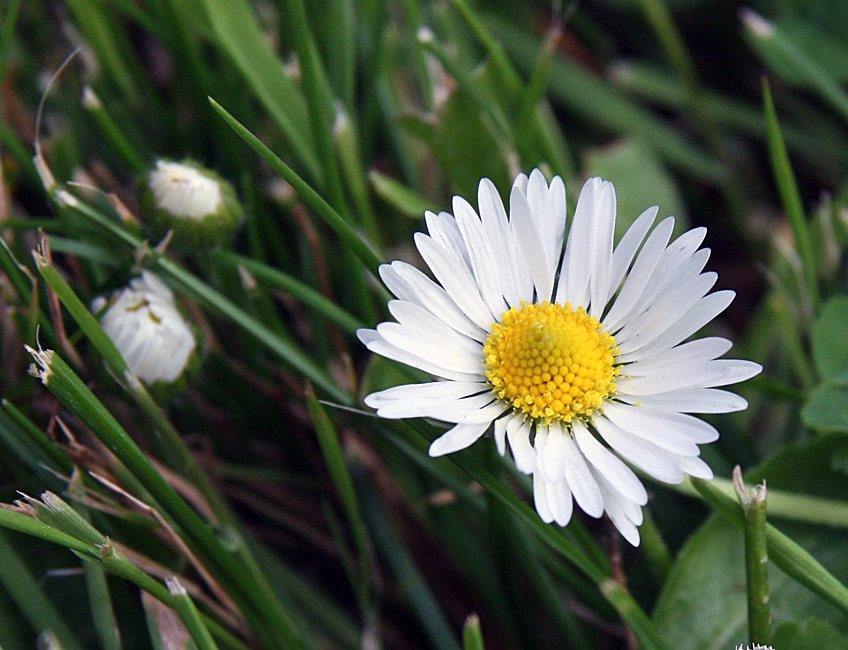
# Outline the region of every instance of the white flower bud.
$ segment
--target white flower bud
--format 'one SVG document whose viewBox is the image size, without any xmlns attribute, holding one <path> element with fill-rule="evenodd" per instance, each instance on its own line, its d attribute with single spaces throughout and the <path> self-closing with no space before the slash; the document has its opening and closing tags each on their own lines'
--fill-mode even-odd
<svg viewBox="0 0 848 650">
<path fill-rule="evenodd" d="M 177 249 L 193 252 L 214 247 L 228 240 L 242 221 L 242 210 L 232 186 L 215 173 L 191 161 L 177 162 L 160 158 L 143 178 L 139 188 L 139 200 L 142 218 L 151 228 L 155 237 L 163 238 L 169 230 L 173 232 L 172 245 Z"/>
<path fill-rule="evenodd" d="M 114 293 L 108 300 L 102 296 L 95 299 L 92 304 L 92 311 L 96 312 L 106 309 L 99 317 L 101 326 L 117 347 L 132 372 L 147 385 L 152 387 L 161 385 L 163 390 L 175 386 L 180 389 L 198 360 L 197 341 L 194 330 L 178 308 L 171 290 L 155 274 L 143 270 L 141 277 L 132 280 L 129 286 Z"/>
</svg>

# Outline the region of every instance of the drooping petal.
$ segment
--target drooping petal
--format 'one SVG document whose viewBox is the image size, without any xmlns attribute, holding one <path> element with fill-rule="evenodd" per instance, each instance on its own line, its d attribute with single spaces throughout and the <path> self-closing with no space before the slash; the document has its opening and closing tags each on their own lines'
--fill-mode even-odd
<svg viewBox="0 0 848 650">
<path fill-rule="evenodd" d="M 428 454 L 432 457 L 436 457 L 462 450 L 466 448 L 478 440 L 486 431 L 490 423 L 476 423 L 472 424 L 458 424 L 449 430 L 431 443 Z"/>
<path fill-rule="evenodd" d="M 507 436 L 515 463 L 517 469 L 524 474 L 533 474 L 536 470 L 536 452 L 530 441 L 531 426 L 520 414 L 513 414 L 506 424 L 506 430 Z"/>
</svg>

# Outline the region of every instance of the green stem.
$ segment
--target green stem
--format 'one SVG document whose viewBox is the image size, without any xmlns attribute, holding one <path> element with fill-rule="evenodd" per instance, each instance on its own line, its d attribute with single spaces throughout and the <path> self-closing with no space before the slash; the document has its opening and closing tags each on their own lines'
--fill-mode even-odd
<svg viewBox="0 0 848 650">
<path fill-rule="evenodd" d="M 753 494 L 750 498 L 742 478 L 741 468 L 737 465 L 733 473 L 734 484 L 745 515 L 744 537 L 745 541 L 745 558 L 748 616 L 749 639 L 752 644 L 769 645 L 771 637 L 770 630 L 770 602 L 766 522 L 766 490 L 765 483 L 754 488 Z"/>
<path fill-rule="evenodd" d="M 793 579 L 845 613 L 848 613 L 848 588 L 838 580 L 809 553 L 788 537 L 779 531 L 770 524 L 766 524 L 767 544 L 767 552 L 772 562 Z M 745 516 L 740 505 L 731 497 L 709 482 L 698 479 L 691 479 L 692 485 L 714 508 L 732 524 L 741 530 L 745 525 Z"/>
</svg>

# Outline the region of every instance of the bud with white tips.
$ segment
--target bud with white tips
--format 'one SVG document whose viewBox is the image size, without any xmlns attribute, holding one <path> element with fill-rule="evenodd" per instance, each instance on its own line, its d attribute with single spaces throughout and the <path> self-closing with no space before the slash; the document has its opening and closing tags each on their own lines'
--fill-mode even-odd
<svg viewBox="0 0 848 650">
<path fill-rule="evenodd" d="M 100 324 L 120 352 L 132 373 L 140 379 L 160 397 L 171 396 L 182 389 L 199 364 L 198 344 L 195 332 L 180 310 L 170 289 L 154 273 L 143 271 L 141 277 L 132 280 L 128 286 L 116 292 L 108 299 L 102 296 L 95 299 L 92 304 L 92 311 L 99 314 Z"/>
<path fill-rule="evenodd" d="M 172 245 L 179 250 L 194 252 L 213 248 L 229 240 L 243 219 L 242 209 L 232 186 L 217 174 L 192 161 L 178 162 L 159 158 L 143 178 L 139 187 L 139 200 L 142 220 L 150 226 L 154 237 L 163 238 L 169 231 L 173 232 Z"/>
</svg>

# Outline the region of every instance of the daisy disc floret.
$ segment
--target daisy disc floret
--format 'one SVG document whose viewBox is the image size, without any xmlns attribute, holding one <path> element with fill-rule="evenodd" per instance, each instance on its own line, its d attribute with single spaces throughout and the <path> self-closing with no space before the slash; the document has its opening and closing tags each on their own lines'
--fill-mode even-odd
<svg viewBox="0 0 848 650">
<path fill-rule="evenodd" d="M 397 299 L 387 305 L 395 321 L 382 323 L 374 330 L 359 330 L 358 336 L 371 351 L 433 374 L 437 381 L 395 387 L 369 395 L 365 401 L 385 418 L 429 417 L 453 425 L 430 445 L 431 457 L 464 449 L 491 430 L 501 456 L 509 448 L 518 471 L 532 475 L 535 506 L 543 521 L 567 525 L 575 503 L 591 517 L 607 514 L 627 541 L 637 546 L 647 492 L 630 465 L 666 483 L 680 483 L 686 474 L 709 479 L 713 473 L 699 456 L 699 446 L 719 438 L 715 428 L 691 414 L 733 412 L 747 407 L 745 399 L 719 388 L 755 376 L 762 368 L 753 362 L 721 358 L 732 344 L 717 336 L 686 341 L 730 305 L 733 291 L 710 292 L 718 276 L 704 270 L 710 250 L 700 248 L 706 231 L 698 227 L 671 241 L 674 221 L 670 216 L 653 227 L 658 208 L 646 210 L 614 246 L 616 203 L 613 185 L 598 178 L 588 180 L 581 191 L 573 218 L 567 225 L 565 187 L 558 176 L 549 185 L 539 170 L 515 180 L 510 195 L 508 213 L 491 181 L 480 181 L 477 210 L 459 196 L 453 199 L 453 213 L 425 214 L 429 234 L 417 233 L 414 242 L 436 281 L 401 260 L 380 267 L 381 278 Z"/>
</svg>

